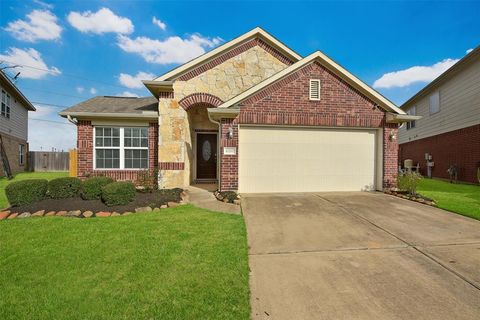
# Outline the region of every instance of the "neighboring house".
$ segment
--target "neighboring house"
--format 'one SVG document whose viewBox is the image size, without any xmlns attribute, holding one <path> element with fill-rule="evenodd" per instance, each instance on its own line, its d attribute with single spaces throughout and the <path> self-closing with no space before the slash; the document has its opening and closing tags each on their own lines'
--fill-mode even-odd
<svg viewBox="0 0 480 320">
<path fill-rule="evenodd" d="M 70 119 L 78 125 L 78 176 L 84 177 L 90 174 L 105 174 L 120 179 L 135 180 L 139 169 L 159 170 L 159 188 L 184 187 L 193 183 L 218 182 L 220 190 L 237 190 L 241 192 L 344 191 L 382 189 L 396 184 L 398 143 L 396 139 L 398 124 L 411 118 L 392 103 L 322 53 L 316 52 L 303 58 L 259 27 L 251 31 L 153 80 L 143 82 L 155 98 L 133 98 L 101 97 L 92 99 L 63 111 L 59 114 Z"/>
<path fill-rule="evenodd" d="M 426 153 L 432 156 L 432 177 L 449 178 L 448 169 L 451 165 L 456 165 L 458 169 L 458 179 L 467 182 L 477 182 L 477 169 L 480 165 L 480 46 L 467 55 L 406 102 L 401 108 L 409 114 L 422 116 L 422 119 L 403 125 L 399 131 L 399 141 L 400 145 L 399 158 L 402 164 L 405 159 L 412 159 L 415 166 L 418 162 L 422 174 L 427 175 Z"/>
<path fill-rule="evenodd" d="M 14 84 L 3 71 L 0 71 L 0 84 L 1 98 L 0 121 L 0 134 L 3 145 L 10 168 L 14 172 L 23 171 L 27 169 L 26 165 L 28 148 L 28 111 L 35 111 L 35 107 L 31 103 Z M 0 160 L 0 176 L 5 176 L 2 163 Z"/>
</svg>

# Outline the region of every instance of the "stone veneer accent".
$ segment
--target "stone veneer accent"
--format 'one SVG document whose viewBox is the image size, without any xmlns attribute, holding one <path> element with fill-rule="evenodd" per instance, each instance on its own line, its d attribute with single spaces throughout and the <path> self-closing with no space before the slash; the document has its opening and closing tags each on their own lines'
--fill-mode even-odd
<svg viewBox="0 0 480 320">
<path fill-rule="evenodd" d="M 94 166 L 93 151 L 94 147 L 93 134 L 93 128 L 91 121 L 79 120 L 77 126 L 77 147 L 78 151 L 77 160 L 77 176 L 80 178 L 85 178 L 91 175 L 103 175 L 108 176 L 120 181 L 123 180 L 128 180 L 135 183 L 138 175 L 142 170 L 93 170 Z M 149 143 L 149 170 L 152 174 L 158 165 L 158 123 L 149 123 L 148 131 Z"/>
<path fill-rule="evenodd" d="M 399 157 L 402 167 L 404 159 L 412 159 L 415 165 L 420 163 L 420 170 L 423 175 L 427 174 L 425 157 L 425 153 L 431 154 L 435 165 L 432 169 L 432 176 L 439 178 L 450 179 L 447 170 L 451 165 L 456 164 L 459 170 L 458 175 L 458 180 L 473 183 L 478 183 L 477 176 L 477 170 L 480 166 L 480 124 L 472 126 L 405 143 L 399 145 Z"/>
<path fill-rule="evenodd" d="M 21 171 L 25 171 L 27 168 L 28 142 L 24 140 L 17 138 L 13 136 L 0 132 L 9 163 L 12 173 L 20 172 Z M 22 165 L 20 164 L 19 149 L 20 144 L 24 145 L 24 164 Z M 3 171 L 3 165 L 0 164 L 0 177 L 5 175 Z"/>
<path fill-rule="evenodd" d="M 188 186 L 195 178 L 194 172 L 195 156 L 194 152 L 195 142 L 195 130 L 218 130 L 218 126 L 210 122 L 207 115 L 203 110 L 207 107 L 214 107 L 245 91 L 255 85 L 292 64 L 288 58 L 282 56 L 278 51 L 259 39 L 254 39 L 243 44 L 190 71 L 176 79 L 173 85 L 174 93 L 167 92 L 161 94 L 159 101 L 159 162 L 168 164 L 161 164 L 161 169 L 159 175 L 159 188 L 166 188 Z M 220 146 L 223 140 L 219 138 Z"/>
</svg>

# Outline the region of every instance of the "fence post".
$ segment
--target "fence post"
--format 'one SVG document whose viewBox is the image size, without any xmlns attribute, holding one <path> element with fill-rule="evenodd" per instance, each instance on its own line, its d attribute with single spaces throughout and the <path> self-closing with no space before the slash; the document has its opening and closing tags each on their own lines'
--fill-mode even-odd
<svg viewBox="0 0 480 320">
<path fill-rule="evenodd" d="M 72 177 L 76 177 L 77 175 L 77 150 L 75 149 L 73 149 L 69 151 L 69 176 Z"/>
</svg>

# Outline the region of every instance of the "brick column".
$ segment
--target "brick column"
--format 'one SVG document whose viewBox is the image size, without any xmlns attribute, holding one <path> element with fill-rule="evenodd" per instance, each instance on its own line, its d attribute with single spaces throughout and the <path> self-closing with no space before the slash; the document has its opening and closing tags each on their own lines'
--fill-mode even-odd
<svg viewBox="0 0 480 320">
<path fill-rule="evenodd" d="M 221 162 L 220 169 L 220 185 L 219 187 L 221 191 L 234 191 L 238 190 L 238 156 L 239 152 L 238 145 L 238 118 L 234 119 L 222 119 L 220 123 L 221 127 L 220 134 L 221 134 L 220 141 L 220 158 Z M 236 155 L 223 155 L 223 147 L 236 147 L 237 151 Z M 229 128 L 232 127 L 233 131 L 233 136 L 231 139 L 229 136 Z"/>
<path fill-rule="evenodd" d="M 388 189 L 396 187 L 397 183 L 398 169 L 398 126 L 395 124 L 386 124 L 384 128 L 383 147 L 383 166 L 384 170 L 383 177 L 383 188 Z M 395 135 L 395 138 L 390 138 Z"/>
<path fill-rule="evenodd" d="M 93 173 L 93 127 L 90 121 L 79 120 L 77 126 L 77 148 L 78 152 L 77 157 L 77 177 L 83 178 L 88 175 Z"/>
</svg>

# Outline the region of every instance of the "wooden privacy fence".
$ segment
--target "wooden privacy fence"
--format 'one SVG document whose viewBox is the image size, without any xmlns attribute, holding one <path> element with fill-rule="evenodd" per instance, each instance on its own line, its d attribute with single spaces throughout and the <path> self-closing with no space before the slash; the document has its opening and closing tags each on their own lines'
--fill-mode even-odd
<svg viewBox="0 0 480 320">
<path fill-rule="evenodd" d="M 29 170 L 38 172 L 57 171 L 69 171 L 69 152 L 55 152 L 33 151 L 29 151 Z"/>
<path fill-rule="evenodd" d="M 69 176 L 72 177 L 76 177 L 77 175 L 77 150 L 75 149 L 73 149 L 69 151 L 69 165 L 70 163 L 69 170 Z"/>
</svg>

